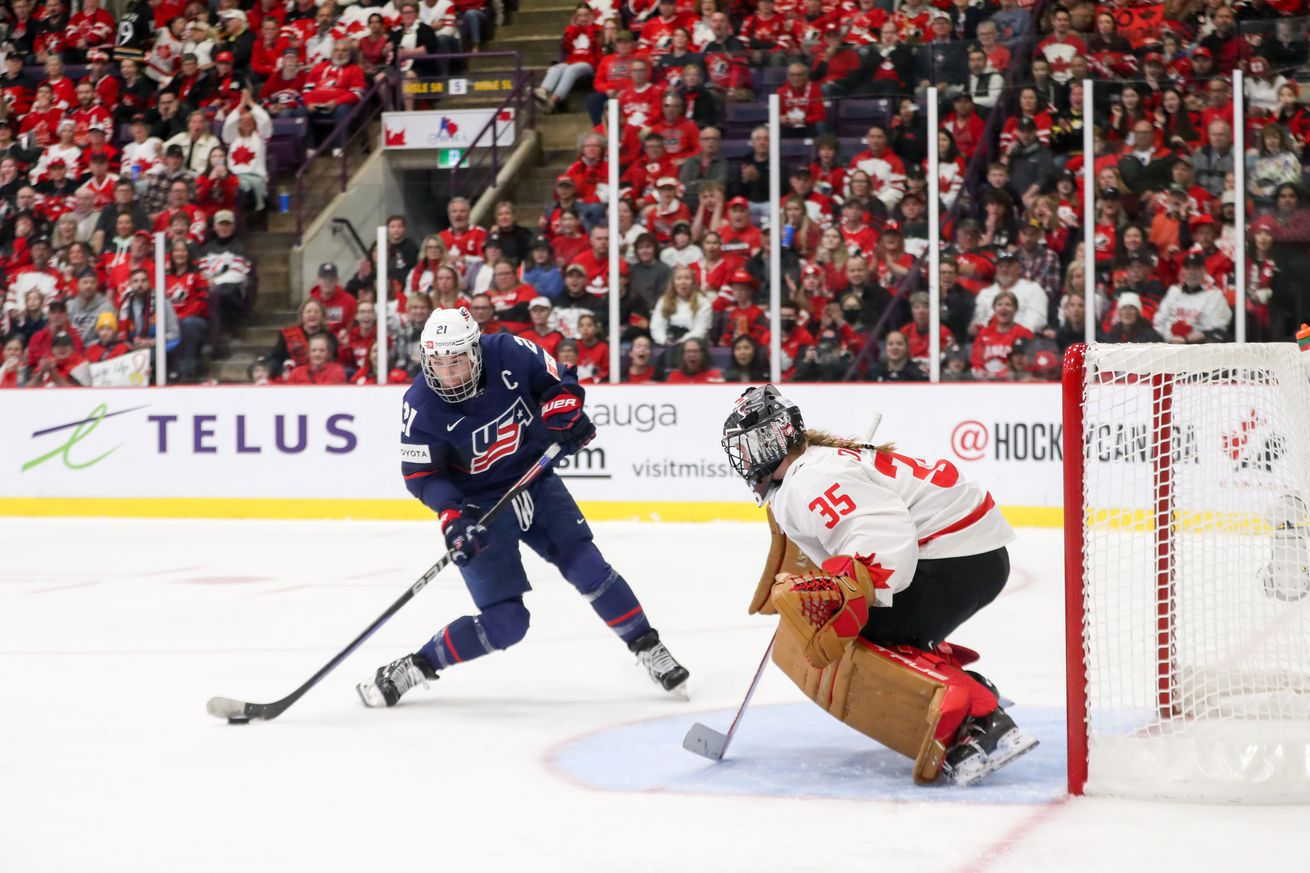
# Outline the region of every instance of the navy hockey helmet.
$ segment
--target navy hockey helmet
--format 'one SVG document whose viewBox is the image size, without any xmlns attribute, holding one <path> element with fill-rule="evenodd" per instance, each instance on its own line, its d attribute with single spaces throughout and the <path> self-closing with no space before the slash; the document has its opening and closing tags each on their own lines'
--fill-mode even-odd
<svg viewBox="0 0 1310 873">
<path fill-rule="evenodd" d="M 725 422 L 721 443 L 732 467 L 751 487 L 760 503 L 768 492 L 768 481 L 792 448 L 805 444 L 805 427 L 799 407 L 781 395 L 772 384 L 747 389 L 736 401 L 732 412 Z"/>
</svg>

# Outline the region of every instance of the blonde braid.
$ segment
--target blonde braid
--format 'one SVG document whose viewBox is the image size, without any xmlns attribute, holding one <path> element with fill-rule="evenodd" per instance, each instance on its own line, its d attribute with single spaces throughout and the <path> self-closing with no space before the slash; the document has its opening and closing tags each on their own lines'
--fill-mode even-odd
<svg viewBox="0 0 1310 873">
<path fill-rule="evenodd" d="M 815 446 L 850 449 L 855 450 L 868 449 L 880 452 L 891 452 L 894 448 L 894 443 L 885 443 L 876 445 L 834 435 L 825 431 L 807 428 L 804 435 L 806 447 Z"/>
</svg>

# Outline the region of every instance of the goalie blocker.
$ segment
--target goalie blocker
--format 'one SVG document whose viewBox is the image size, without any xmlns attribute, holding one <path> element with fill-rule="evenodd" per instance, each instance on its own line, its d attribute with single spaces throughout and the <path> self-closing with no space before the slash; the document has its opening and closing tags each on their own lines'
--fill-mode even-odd
<svg viewBox="0 0 1310 873">
<path fill-rule="evenodd" d="M 846 724 L 914 760 L 913 776 L 920 784 L 942 780 L 968 785 L 1036 747 L 1036 740 L 1020 731 L 1000 706 L 995 688 L 984 678 L 963 668 L 979 658 L 976 652 L 945 642 L 945 637 L 1000 593 L 1009 575 L 1007 545 L 1014 536 L 987 493 L 963 479 L 948 461 L 932 465 L 877 447 L 805 429 L 799 410 L 769 385 L 745 392 L 725 425 L 723 444 L 734 467 L 769 509 L 771 550 L 748 611 L 780 616 L 773 660 L 809 698 Z"/>
</svg>

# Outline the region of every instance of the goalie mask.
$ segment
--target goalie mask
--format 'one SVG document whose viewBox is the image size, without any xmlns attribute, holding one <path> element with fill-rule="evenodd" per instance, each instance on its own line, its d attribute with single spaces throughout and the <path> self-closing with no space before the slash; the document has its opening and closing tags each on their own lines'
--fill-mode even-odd
<svg viewBox="0 0 1310 873">
<path fill-rule="evenodd" d="M 444 401 L 455 403 L 470 399 L 481 393 L 482 353 L 480 342 L 480 329 L 466 308 L 444 309 L 433 312 L 423 328 L 419 342 L 422 371 L 428 386 Z"/>
<path fill-rule="evenodd" d="M 799 408 L 792 402 L 781 396 L 773 384 L 749 389 L 739 397 L 724 425 L 721 443 L 733 468 L 750 486 L 755 493 L 757 502 L 762 504 L 769 490 L 769 480 L 792 448 L 805 444 L 805 427 Z"/>
</svg>

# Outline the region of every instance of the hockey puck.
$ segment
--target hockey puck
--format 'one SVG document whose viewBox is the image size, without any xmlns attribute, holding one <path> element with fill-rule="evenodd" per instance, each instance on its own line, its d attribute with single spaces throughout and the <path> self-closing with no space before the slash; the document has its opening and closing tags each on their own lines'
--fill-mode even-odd
<svg viewBox="0 0 1310 873">
<path fill-rule="evenodd" d="M 228 717 L 228 723 L 230 724 L 241 725 L 248 724 L 250 720 L 248 717 L 241 716 L 239 717 Z"/>
</svg>

